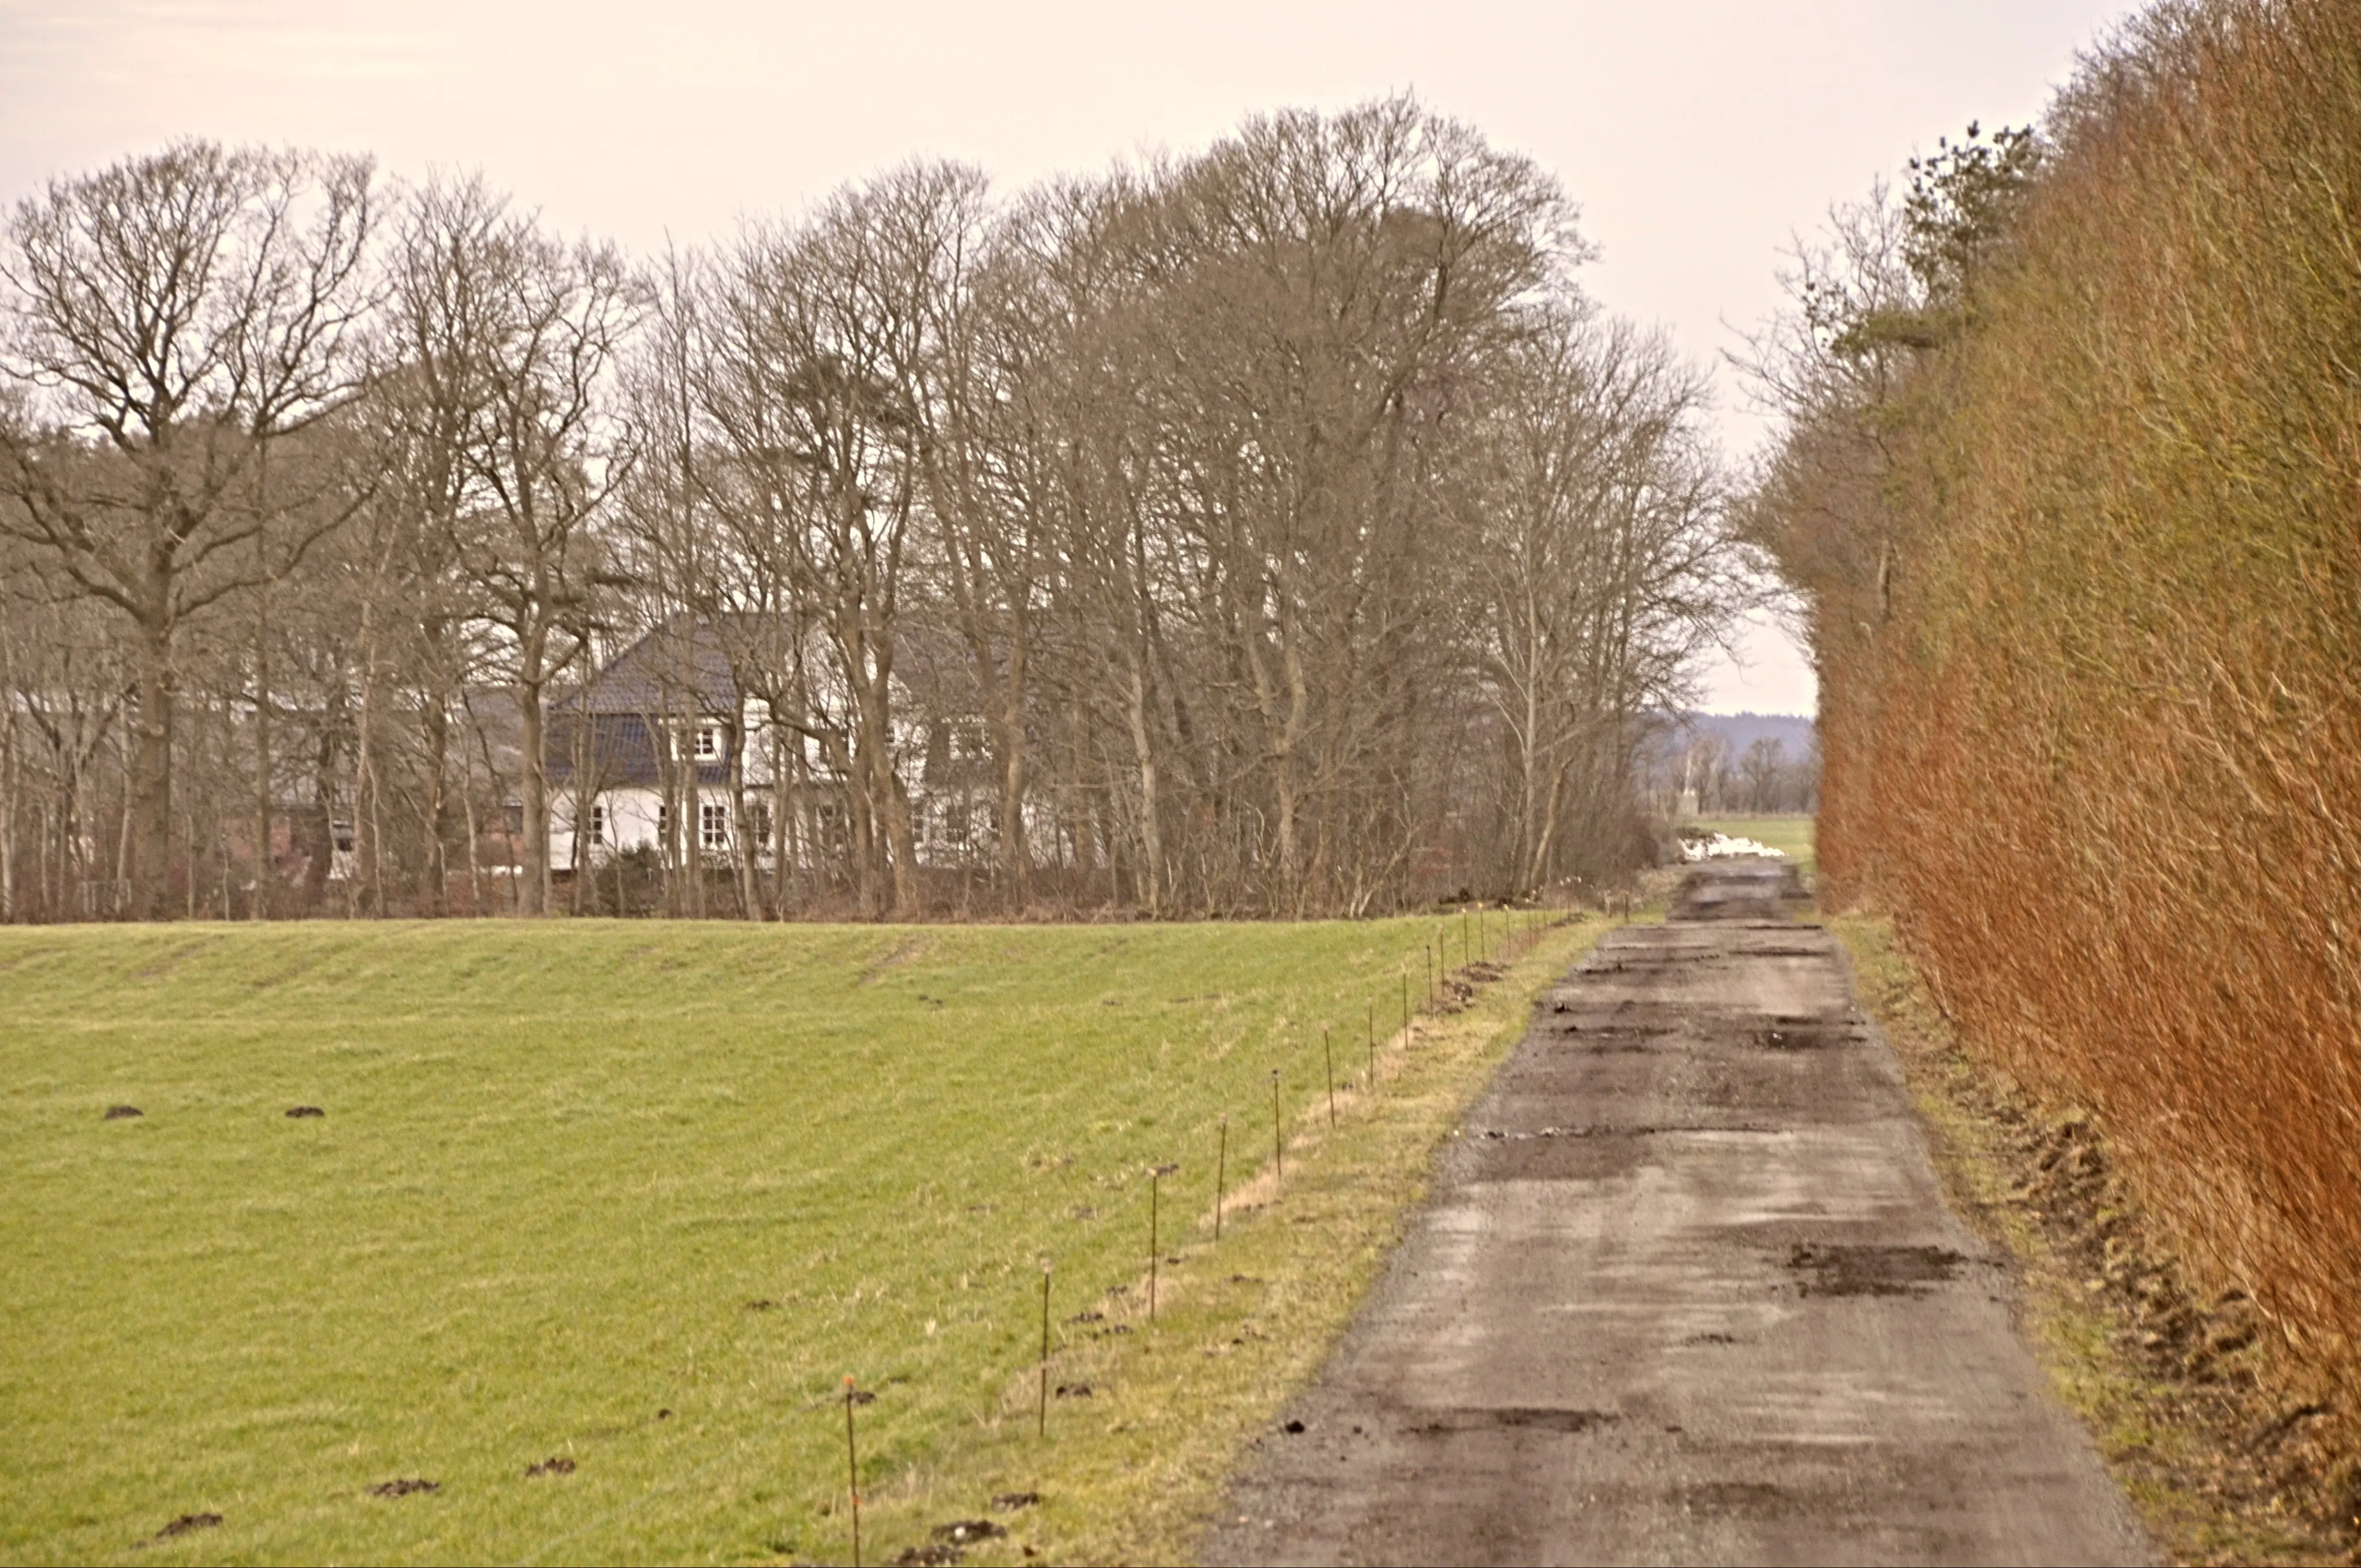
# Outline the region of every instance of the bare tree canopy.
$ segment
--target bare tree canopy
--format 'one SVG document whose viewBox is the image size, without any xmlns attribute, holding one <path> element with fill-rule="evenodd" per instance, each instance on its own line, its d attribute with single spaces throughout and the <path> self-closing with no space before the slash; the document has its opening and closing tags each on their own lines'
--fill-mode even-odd
<svg viewBox="0 0 2361 1568">
<path fill-rule="evenodd" d="M 1466 126 L 1398 96 L 1341 113 L 1260 116 L 1202 153 L 999 197 L 975 170 L 920 160 L 643 269 L 595 242 L 561 240 L 478 181 L 442 179 L 406 194 L 378 234 L 366 165 L 185 145 L 27 203 L 10 231 L 11 410 L 0 516 L 27 568 L 16 602 L 87 599 L 116 611 L 122 650 L 73 663 L 11 652 L 10 756 L 71 802 L 39 806 L 15 784 L 0 839 L 90 884 L 113 802 L 143 912 L 415 911 L 727 913 L 1135 910 L 1153 916 L 1367 914 L 1445 895 L 1517 896 L 1624 871 L 1653 852 L 1639 758 L 1723 621 L 1720 477 L 1702 427 L 1703 383 L 1663 342 L 1600 313 L 1573 281 L 1588 253 L 1556 181 Z M 113 784 L 104 741 L 71 769 L 39 725 L 63 690 L 107 734 L 115 688 L 80 686 L 116 666 L 136 672 L 126 782 Z M 173 845 L 173 762 L 226 806 Z M 174 738 L 169 717 L 181 690 L 209 716 L 202 736 Z M 17 917 L 74 913 L 52 872 Z"/>
<path fill-rule="evenodd" d="M 31 560 L 67 589 L 108 605 L 129 622 L 137 690 L 128 796 L 128 880 L 143 914 L 165 912 L 170 834 L 173 729 L 181 628 L 203 610 L 286 569 L 324 526 L 312 487 L 278 482 L 268 458 L 280 443 L 320 425 L 359 391 L 357 337 L 370 301 L 371 168 L 367 162 L 190 143 L 50 187 L 19 204 L 6 225 L 6 329 L 0 367 L 26 390 L 0 431 L 0 528 L 34 548 Z"/>
</svg>

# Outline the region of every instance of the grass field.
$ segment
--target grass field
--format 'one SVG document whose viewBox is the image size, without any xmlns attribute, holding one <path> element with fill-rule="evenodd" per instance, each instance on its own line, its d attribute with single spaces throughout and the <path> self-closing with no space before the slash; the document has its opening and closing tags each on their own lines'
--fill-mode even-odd
<svg viewBox="0 0 2361 1568">
<path fill-rule="evenodd" d="M 1817 869 L 1814 844 L 1815 819 L 1810 816 L 1790 815 L 1755 817 L 1699 817 L 1695 826 L 1737 837 L 1750 838 L 1768 847 L 1781 850 L 1797 862 L 1799 870 L 1808 878 Z"/>
<path fill-rule="evenodd" d="M 1320 1026 L 1334 1028 L 1339 1077 L 1366 1072 L 1368 1005 L 1387 1036 L 1433 923 L 884 928 L 575 922 L 0 930 L 0 1554 L 16 1561 L 544 1561 L 842 1559 L 849 1550 L 841 1378 L 858 1376 L 865 1558 L 881 1562 L 1002 1492 L 1040 1492 L 973 1561 L 1179 1553 L 1243 1436 L 1315 1365 L 1422 1181 L 1429 1150 L 1520 1030 L 1531 997 L 1597 930 L 1557 929 L 1468 1009 L 1388 1048 L 1375 1096 L 1348 1093 L 1328 1133 Z M 1043 1264 L 1052 1268 L 1053 1378 L 1093 1393 L 1054 1400 L 1048 1441 L 1033 1432 Z M 1145 1320 L 1148 1166 L 1178 1162 L 1161 1193 L 1160 1317 Z M 1209 1241 L 1213 1167 L 1224 1113 L 1232 1208 L 1218 1249 Z M 1271 1179 L 1273 1069 L 1292 1146 L 1283 1181 Z M 412 1477 L 440 1488 L 385 1498 L 370 1489 Z M 222 1522 L 159 1535 L 176 1519 L 212 1514 Z"/>
</svg>

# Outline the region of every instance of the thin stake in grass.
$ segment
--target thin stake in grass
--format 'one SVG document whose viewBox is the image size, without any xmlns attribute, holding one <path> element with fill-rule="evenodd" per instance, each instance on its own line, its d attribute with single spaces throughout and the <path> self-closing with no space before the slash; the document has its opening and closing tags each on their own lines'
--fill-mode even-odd
<svg viewBox="0 0 2361 1568">
<path fill-rule="evenodd" d="M 1335 1090 L 1330 1025 L 1323 1025 L 1323 1059 L 1325 1067 L 1328 1107 L 1332 1131 L 1336 1124 Z"/>
<path fill-rule="evenodd" d="M 851 1558 L 854 1568 L 858 1568 L 861 1561 L 860 1534 L 860 1499 L 854 1424 L 854 1409 L 856 1401 L 856 1384 L 852 1374 L 844 1376 L 844 1399 L 848 1452 L 848 1468 L 851 1529 Z"/>
<path fill-rule="evenodd" d="M 1159 1185 L 1162 1175 L 1177 1172 L 1180 1168 L 1177 1163 L 1151 1167 L 1151 1229 L 1149 1256 L 1150 1266 L 1149 1317 L 1152 1322 L 1157 1314 L 1158 1286 L 1160 1246 L 1159 1223 Z"/>
<path fill-rule="evenodd" d="M 1224 1113 L 1220 1119 L 1215 1190 L 1215 1209 L 1213 1238 L 1218 1243 L 1221 1234 L 1225 1179 L 1227 1116 Z"/>
<path fill-rule="evenodd" d="M 1280 1073 L 1274 1069 L 1270 1076 L 1273 1094 L 1274 1120 L 1274 1147 L 1275 1179 L 1283 1179 L 1283 1132 L 1280 1105 Z"/>
<path fill-rule="evenodd" d="M 1374 1091 L 1377 1081 L 1377 1067 L 1375 1050 L 1374 1020 L 1374 1001 L 1368 1003 L 1367 1027 L 1367 1046 L 1369 1059 L 1369 1087 Z"/>
<path fill-rule="evenodd" d="M 1046 1415 L 1049 1395 L 1049 1364 L 1050 1356 L 1050 1324 L 1049 1303 L 1051 1277 L 1049 1269 L 1045 1266 L 1042 1273 L 1041 1305 L 1041 1347 L 1037 1428 L 1037 1436 L 1046 1438 Z"/>
</svg>

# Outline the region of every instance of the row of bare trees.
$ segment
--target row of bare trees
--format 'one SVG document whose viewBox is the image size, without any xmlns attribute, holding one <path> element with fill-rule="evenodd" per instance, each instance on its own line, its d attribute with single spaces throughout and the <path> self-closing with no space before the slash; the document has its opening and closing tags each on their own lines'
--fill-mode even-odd
<svg viewBox="0 0 2361 1568">
<path fill-rule="evenodd" d="M 620 646 L 653 629 L 697 627 L 763 725 L 730 749 L 767 748 L 781 809 L 754 815 L 735 779 L 732 820 L 770 825 L 709 872 L 683 831 L 666 872 L 693 891 L 719 874 L 748 915 L 815 907 L 909 914 L 955 897 L 1008 910 L 1110 905 L 1157 914 L 1367 912 L 1465 889 L 1508 894 L 1622 868 L 1645 850 L 1634 761 L 1722 620 L 1716 467 L 1700 431 L 1701 383 L 1660 339 L 1601 314 L 1571 281 L 1584 253 L 1565 195 L 1541 170 L 1403 98 L 1344 113 L 1258 118 L 1204 153 L 997 199 L 971 169 L 915 162 L 708 248 L 633 264 L 610 247 L 564 239 L 475 179 L 393 189 L 363 162 L 189 144 L 49 186 L 7 224 L 0 531 L 9 585 L 0 626 L 0 909 L 7 917 L 549 909 L 572 865 L 552 864 L 554 711 Z M 973 760 L 984 829 L 950 856 L 927 844 L 928 767 L 949 740 Z M 805 832 L 788 794 L 835 826 Z"/>
<path fill-rule="evenodd" d="M 1653 753 L 1646 774 L 1657 809 L 1668 821 L 1688 812 L 1704 817 L 1754 815 L 1811 814 L 1817 809 L 1820 762 L 1816 744 L 1807 742 L 1795 752 L 1777 736 L 1758 736 L 1741 747 L 1723 735 L 1692 732 L 1685 727 L 1668 732 Z"/>
</svg>

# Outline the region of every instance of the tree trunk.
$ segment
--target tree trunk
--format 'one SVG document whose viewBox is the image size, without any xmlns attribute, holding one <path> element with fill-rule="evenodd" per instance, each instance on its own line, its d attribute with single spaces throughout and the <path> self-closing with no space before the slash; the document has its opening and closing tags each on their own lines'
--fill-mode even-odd
<svg viewBox="0 0 2361 1568">
<path fill-rule="evenodd" d="M 1159 822 L 1159 772 L 1148 726 L 1146 684 L 1142 671 L 1135 662 L 1127 673 L 1126 708 L 1140 790 L 1141 844 L 1146 864 L 1145 905 L 1151 918 L 1162 916 L 1165 888 L 1164 861 Z"/>
<path fill-rule="evenodd" d="M 267 631 L 262 612 L 258 611 L 256 629 L 255 769 L 256 839 L 254 892 L 249 909 L 250 918 L 266 921 L 273 914 L 275 874 L 272 838 L 270 707 Z"/>
<path fill-rule="evenodd" d="M 448 815 L 447 761 L 449 743 L 449 716 L 443 692 L 435 691 L 425 704 L 423 718 L 427 744 L 425 795 L 422 813 L 426 842 L 426 874 L 433 885 L 426 902 L 427 911 L 443 917 L 450 914 L 446 819 Z"/>
<path fill-rule="evenodd" d="M 482 876 L 478 824 L 473 784 L 473 756 L 463 751 L 462 800 L 467 838 L 470 895 L 469 917 L 480 917 L 483 912 Z"/>
<path fill-rule="evenodd" d="M 746 703 L 741 695 L 738 704 L 738 716 L 727 730 L 730 824 L 730 845 L 741 919 L 757 921 L 763 918 L 758 888 L 756 861 L 758 847 L 748 813 L 745 762 L 749 731 L 744 720 Z"/>
<path fill-rule="evenodd" d="M 334 838 L 333 821 L 335 798 L 335 769 L 336 751 L 335 726 L 341 714 L 340 685 L 331 687 L 330 702 L 319 732 L 319 741 L 313 759 L 313 807 L 304 827 L 306 854 L 303 915 L 316 916 L 322 914 L 326 887 L 333 871 Z"/>
<path fill-rule="evenodd" d="M 1010 912 L 1020 911 L 1029 904 L 1033 858 L 1023 806 L 1027 779 L 1027 760 L 1021 713 L 1013 714 L 1005 724 L 999 808 L 999 841 L 1002 874 L 1005 884 L 1005 904 Z"/>
<path fill-rule="evenodd" d="M 551 886 L 545 731 L 544 681 L 535 676 L 518 681 L 516 688 L 522 717 L 522 828 L 526 859 L 518 888 L 519 914 L 537 917 L 546 915 Z M 522 665 L 526 671 L 539 672 L 542 638 L 535 637 Z"/>
<path fill-rule="evenodd" d="M 13 923 L 16 916 L 16 846 L 22 790 L 18 772 L 14 709 L 0 718 L 0 924 Z"/>
<path fill-rule="evenodd" d="M 170 915 L 169 859 L 170 847 L 172 710 L 175 696 L 170 630 L 142 626 L 138 648 L 137 700 L 129 784 L 130 878 L 134 910 L 144 919 L 163 919 Z"/>
<path fill-rule="evenodd" d="M 885 814 L 886 849 L 890 856 L 891 883 L 893 890 L 893 914 L 906 916 L 915 914 L 919 904 L 913 826 L 907 794 L 895 767 L 891 746 L 879 746 L 874 762 Z"/>
<path fill-rule="evenodd" d="M 356 766 L 353 829 L 357 855 L 350 898 L 357 914 L 364 905 L 371 916 L 382 916 L 386 912 L 382 870 L 383 849 L 374 740 L 378 720 L 377 664 L 373 599 L 364 598 L 361 611 L 361 677 L 359 714 L 356 738 Z"/>
</svg>

